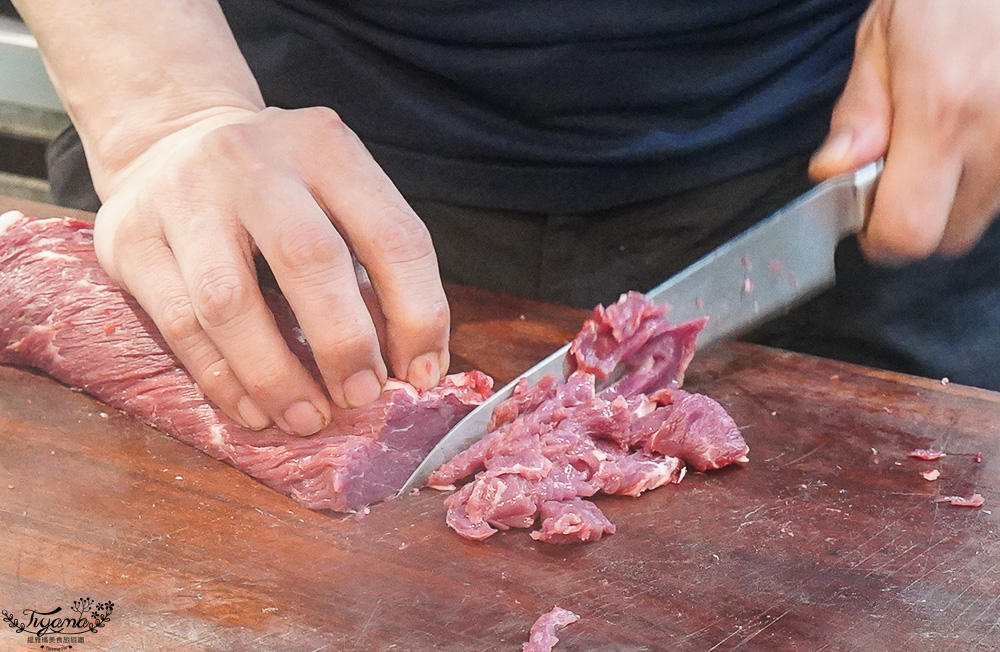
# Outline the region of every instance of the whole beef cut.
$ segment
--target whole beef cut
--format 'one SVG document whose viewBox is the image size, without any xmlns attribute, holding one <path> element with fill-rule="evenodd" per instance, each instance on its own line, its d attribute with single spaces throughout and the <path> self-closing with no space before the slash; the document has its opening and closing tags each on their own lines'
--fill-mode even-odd
<svg viewBox="0 0 1000 652">
<path fill-rule="evenodd" d="M 239 426 L 208 400 L 171 353 L 148 316 L 129 295 L 118 289 L 99 266 L 94 250 L 92 225 L 71 218 L 34 220 L 14 211 L 0 215 L 0 363 L 34 367 L 71 386 L 76 387 L 160 430 L 229 464 L 312 509 L 352 510 L 393 495 L 432 447 L 457 421 L 490 394 L 492 380 L 480 371 L 447 376 L 437 387 L 421 393 L 406 383 L 391 380 L 377 402 L 354 410 L 335 410 L 331 424 L 311 437 L 289 436 L 273 426 L 257 432 Z M 266 299 L 290 348 L 316 373 L 315 364 L 287 303 L 275 289 L 264 289 Z"/>
<path fill-rule="evenodd" d="M 615 532 L 615 526 L 588 497 L 600 493 L 636 496 L 647 490 L 683 480 L 687 466 L 704 471 L 746 461 L 749 449 L 732 419 L 714 399 L 679 389 L 694 353 L 696 337 L 706 321 L 701 319 L 674 325 L 665 319 L 666 309 L 652 304 L 638 293 L 628 293 L 608 308 L 598 306 L 569 348 L 571 373 L 566 379 L 548 375 L 533 387 L 522 381 L 509 398 L 495 408 L 486 436 L 436 470 L 429 479 L 430 485 L 447 490 L 475 473 L 474 478 L 446 499 L 448 524 L 465 538 L 483 539 L 502 529 L 539 527 L 530 534 L 534 539 L 554 543 L 592 542 Z M 598 393 L 595 378 L 605 378 L 620 364 L 627 370 L 617 381 Z"/>
</svg>

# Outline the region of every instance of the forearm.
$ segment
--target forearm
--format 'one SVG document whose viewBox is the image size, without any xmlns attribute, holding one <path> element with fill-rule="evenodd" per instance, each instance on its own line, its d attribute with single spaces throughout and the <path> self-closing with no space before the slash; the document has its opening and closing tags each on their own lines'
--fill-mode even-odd
<svg viewBox="0 0 1000 652">
<path fill-rule="evenodd" d="M 160 139 L 196 121 L 232 109 L 257 110 L 264 106 L 257 84 L 239 50 L 216 0 L 13 0 L 17 8 L 36 37 L 53 83 L 82 138 L 98 193 L 106 199 L 129 164 Z"/>
</svg>

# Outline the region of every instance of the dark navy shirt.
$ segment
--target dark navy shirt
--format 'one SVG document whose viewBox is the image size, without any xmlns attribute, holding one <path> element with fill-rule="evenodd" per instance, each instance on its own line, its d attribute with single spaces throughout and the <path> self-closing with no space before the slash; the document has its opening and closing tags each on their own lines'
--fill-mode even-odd
<svg viewBox="0 0 1000 652">
<path fill-rule="evenodd" d="M 244 0 L 222 0 L 223 8 L 269 104 L 287 107 L 332 106 L 359 135 L 398 186 L 408 196 L 473 206 L 559 213 L 596 210 L 664 196 L 763 167 L 815 148 L 826 132 L 831 108 L 849 72 L 856 24 L 868 0 Z"/>
</svg>

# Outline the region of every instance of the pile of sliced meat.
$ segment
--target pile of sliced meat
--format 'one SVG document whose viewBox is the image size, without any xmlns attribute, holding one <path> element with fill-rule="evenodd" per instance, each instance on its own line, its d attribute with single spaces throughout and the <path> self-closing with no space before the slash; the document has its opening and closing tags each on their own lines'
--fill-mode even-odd
<svg viewBox="0 0 1000 652">
<path fill-rule="evenodd" d="M 94 252 L 91 224 L 71 219 L 33 220 L 13 211 L 0 216 L 0 362 L 37 368 L 237 468 L 313 509 L 351 510 L 392 496 L 431 448 L 458 420 L 490 394 L 492 379 L 479 372 L 450 375 L 431 391 L 419 392 L 408 384 L 392 380 L 379 400 L 364 408 L 336 411 L 331 425 L 311 437 L 290 436 L 273 427 L 258 432 L 242 428 L 209 402 L 169 350 L 149 318 L 131 297 L 118 289 L 100 267 Z M 290 348 L 316 372 L 315 365 L 289 307 L 277 291 L 265 289 L 265 297 Z"/>
<path fill-rule="evenodd" d="M 531 528 L 540 520 L 540 527 L 530 533 L 534 539 L 556 543 L 595 541 L 616 528 L 589 498 L 599 493 L 635 496 L 668 483 L 680 483 L 687 465 L 701 472 L 747 461 L 748 448 L 735 423 L 718 403 L 708 397 L 679 389 L 705 319 L 673 325 L 665 317 L 665 310 L 650 303 L 640 294 L 630 292 L 608 308 L 599 306 L 572 343 L 570 352 L 572 372 L 566 379 L 549 376 L 533 387 L 522 382 L 505 402 L 496 408 L 487 436 L 437 470 L 430 478 L 430 485 L 447 489 L 475 473 L 475 477 L 447 499 L 447 523 L 465 538 L 483 539 L 508 528 Z M 598 392 L 594 380 L 606 378 L 620 363 L 628 371 L 614 383 Z"/>
</svg>

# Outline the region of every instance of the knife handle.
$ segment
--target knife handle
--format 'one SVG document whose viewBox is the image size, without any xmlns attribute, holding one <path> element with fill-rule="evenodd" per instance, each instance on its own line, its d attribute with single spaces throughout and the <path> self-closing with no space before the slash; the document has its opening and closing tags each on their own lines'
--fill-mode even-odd
<svg viewBox="0 0 1000 652">
<path fill-rule="evenodd" d="M 854 188 L 855 209 L 850 211 L 852 223 L 845 225 L 850 233 L 862 232 L 866 229 L 873 205 L 875 193 L 884 165 L 882 158 L 855 171 L 852 176 Z"/>
</svg>

